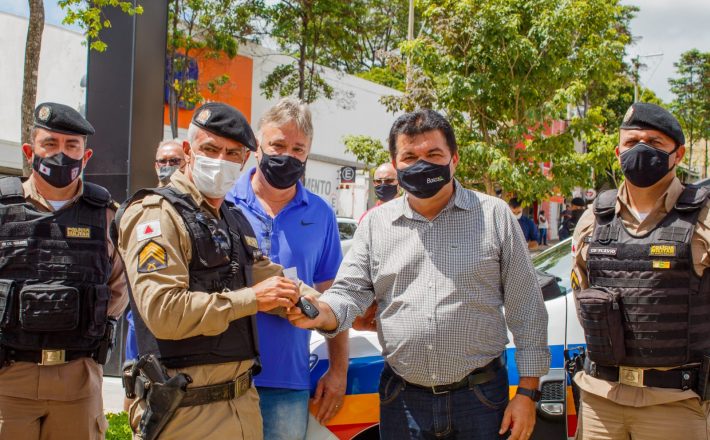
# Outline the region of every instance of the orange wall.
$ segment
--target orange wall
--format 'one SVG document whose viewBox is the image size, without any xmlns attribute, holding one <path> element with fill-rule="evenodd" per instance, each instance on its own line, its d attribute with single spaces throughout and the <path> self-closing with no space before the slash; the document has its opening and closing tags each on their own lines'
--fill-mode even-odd
<svg viewBox="0 0 710 440">
<path fill-rule="evenodd" d="M 197 59 L 199 75 L 200 90 L 205 99 L 209 101 L 219 101 L 227 103 L 239 109 L 251 124 L 252 87 L 253 59 L 238 55 L 230 60 L 226 55 L 216 59 L 201 57 L 197 51 L 192 51 L 190 56 Z M 223 74 L 229 75 L 229 80 L 225 85 L 218 87 L 215 94 L 210 93 L 206 86 L 209 81 Z M 192 116 L 193 110 L 179 109 L 178 120 L 178 127 L 187 129 Z M 168 105 L 164 105 L 164 125 L 170 125 Z"/>
</svg>

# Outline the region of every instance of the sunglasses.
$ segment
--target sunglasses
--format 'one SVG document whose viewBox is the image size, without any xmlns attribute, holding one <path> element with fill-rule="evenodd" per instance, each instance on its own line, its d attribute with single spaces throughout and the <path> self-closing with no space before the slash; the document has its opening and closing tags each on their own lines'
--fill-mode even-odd
<svg viewBox="0 0 710 440">
<path fill-rule="evenodd" d="M 155 160 L 155 163 L 161 165 L 165 165 L 176 166 L 181 164 L 183 160 L 184 159 L 178 158 L 170 158 L 168 159 L 159 159 Z"/>
</svg>

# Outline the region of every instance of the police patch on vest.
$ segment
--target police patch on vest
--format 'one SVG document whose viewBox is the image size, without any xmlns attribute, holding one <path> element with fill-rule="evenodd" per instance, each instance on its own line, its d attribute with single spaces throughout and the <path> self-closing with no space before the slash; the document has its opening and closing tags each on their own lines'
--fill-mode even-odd
<svg viewBox="0 0 710 440">
<path fill-rule="evenodd" d="M 617 254 L 618 249 L 616 248 L 604 247 L 590 247 L 589 250 L 589 254 L 594 255 L 599 255 L 616 256 Z"/>
<path fill-rule="evenodd" d="M 670 269 L 671 266 L 671 262 L 666 260 L 654 260 L 652 263 L 652 267 L 655 269 Z"/>
<path fill-rule="evenodd" d="M 6 240 L 4 241 L 0 241 L 0 249 L 10 248 L 15 247 L 26 247 L 30 244 L 28 240 Z"/>
<path fill-rule="evenodd" d="M 255 237 L 245 236 L 245 240 L 248 245 L 254 248 L 258 248 L 258 243 Z"/>
<path fill-rule="evenodd" d="M 138 259 L 138 267 L 137 271 L 140 273 L 147 273 L 156 271 L 167 267 L 167 254 L 165 248 L 152 240 L 143 246 L 139 252 Z"/>
<path fill-rule="evenodd" d="M 66 227 L 66 238 L 83 238 L 87 239 L 91 238 L 91 233 L 90 228 L 80 227 Z"/>
<path fill-rule="evenodd" d="M 649 256 L 672 257 L 676 256 L 676 245 L 651 245 L 649 253 Z"/>
</svg>

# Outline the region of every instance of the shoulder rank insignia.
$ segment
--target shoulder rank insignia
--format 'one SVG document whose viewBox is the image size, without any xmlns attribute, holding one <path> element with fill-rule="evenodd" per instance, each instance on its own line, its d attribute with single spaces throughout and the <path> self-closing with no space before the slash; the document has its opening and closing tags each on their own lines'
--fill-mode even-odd
<svg viewBox="0 0 710 440">
<path fill-rule="evenodd" d="M 137 271 L 140 273 L 150 273 L 167 267 L 167 254 L 165 248 L 154 241 L 150 240 L 143 246 L 139 252 L 138 259 L 138 266 Z"/>
<path fill-rule="evenodd" d="M 573 270 L 572 270 L 570 278 L 571 282 L 571 286 L 573 290 L 577 291 L 580 290 L 580 285 L 578 277 L 575 271 Z"/>
</svg>

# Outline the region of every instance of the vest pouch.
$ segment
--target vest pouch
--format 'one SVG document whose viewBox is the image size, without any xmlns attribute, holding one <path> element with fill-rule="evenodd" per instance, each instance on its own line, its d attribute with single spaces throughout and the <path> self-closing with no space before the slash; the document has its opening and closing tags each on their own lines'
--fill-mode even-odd
<svg viewBox="0 0 710 440">
<path fill-rule="evenodd" d="M 38 332 L 70 331 L 78 328 L 80 312 L 80 300 L 79 291 L 73 287 L 53 284 L 24 285 L 19 294 L 19 318 L 21 328 L 27 331 Z"/>
<path fill-rule="evenodd" d="M 14 289 L 14 281 L 12 280 L 0 279 L 0 329 L 7 329 L 13 327 L 16 323 L 16 314 L 15 305 L 16 301 Z"/>
<path fill-rule="evenodd" d="M 103 337 L 106 330 L 108 306 L 111 294 L 110 287 L 103 285 L 95 285 L 88 288 L 89 292 L 86 304 L 87 309 L 84 313 L 84 316 L 88 317 L 86 324 L 86 328 L 85 335 L 91 337 L 96 338 Z"/>
<path fill-rule="evenodd" d="M 587 354 L 591 360 L 601 365 L 619 365 L 625 357 L 625 352 L 623 318 L 619 295 L 598 288 L 589 288 L 576 293 L 580 320 L 587 344 Z"/>
</svg>

